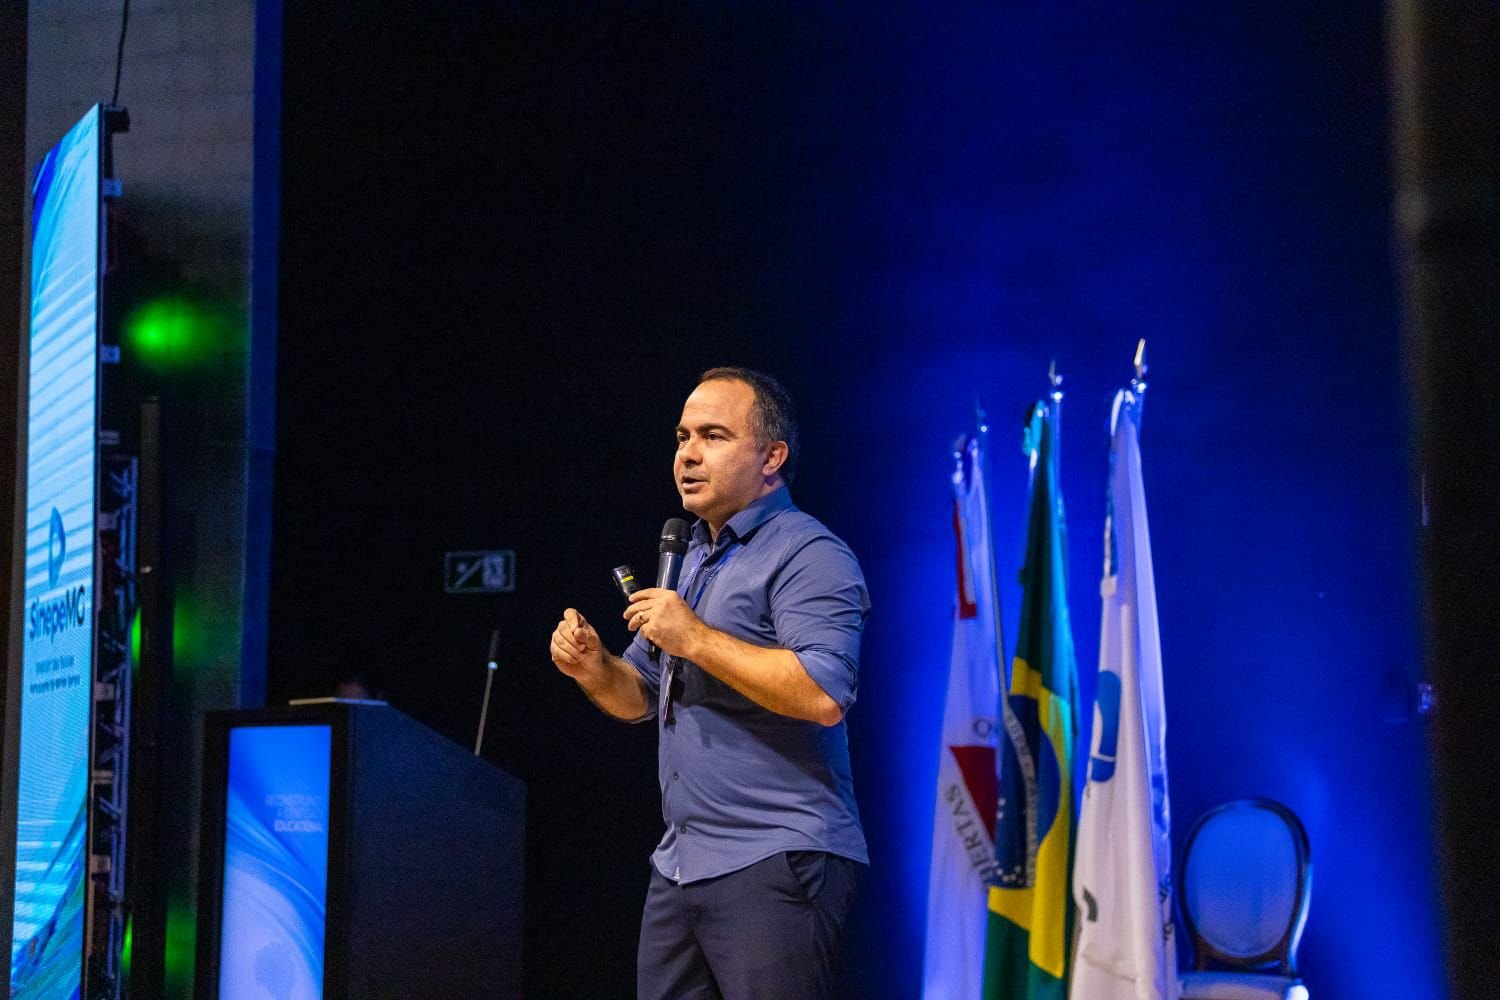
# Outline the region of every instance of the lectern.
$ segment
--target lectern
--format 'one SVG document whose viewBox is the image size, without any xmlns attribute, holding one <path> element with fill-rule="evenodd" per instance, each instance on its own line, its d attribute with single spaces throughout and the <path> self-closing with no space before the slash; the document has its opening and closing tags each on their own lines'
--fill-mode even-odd
<svg viewBox="0 0 1500 1000">
<path fill-rule="evenodd" d="M 211 713 L 206 716 L 196 996 L 224 1000 L 254 998 L 513 997 L 520 995 L 525 792 L 521 782 L 385 704 L 330 701 L 276 709 Z"/>
</svg>

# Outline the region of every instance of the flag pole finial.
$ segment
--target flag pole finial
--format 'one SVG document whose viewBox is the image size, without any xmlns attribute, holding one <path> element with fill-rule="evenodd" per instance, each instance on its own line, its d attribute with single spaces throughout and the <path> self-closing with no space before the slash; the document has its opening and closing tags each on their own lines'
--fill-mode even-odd
<svg viewBox="0 0 1500 1000">
<path fill-rule="evenodd" d="M 1062 374 L 1058 372 L 1056 360 L 1054 357 L 1049 364 L 1048 376 L 1049 388 L 1048 394 L 1050 415 L 1056 436 L 1060 424 L 1061 410 L 1061 405 L 1064 394 L 1062 386 L 1064 380 Z"/>
<path fill-rule="evenodd" d="M 1145 361 L 1146 340 L 1142 337 L 1138 342 L 1133 361 L 1134 374 L 1130 381 L 1129 386 L 1131 394 L 1134 398 L 1134 408 L 1138 425 L 1144 401 L 1144 396 L 1148 386 L 1146 377 L 1148 366 Z"/>
<path fill-rule="evenodd" d="M 958 436 L 953 445 L 953 450 L 956 456 L 961 455 L 971 437 L 976 438 L 980 443 L 982 448 L 987 448 L 987 441 L 988 431 L 987 416 L 980 398 L 976 392 L 973 401 L 974 423 L 972 432 L 967 432 Z"/>
<path fill-rule="evenodd" d="M 1063 377 L 1057 368 L 1057 363 L 1055 357 L 1050 360 L 1048 372 L 1048 380 L 1049 386 L 1046 409 L 1051 428 L 1053 461 L 1060 450 L 1061 410 L 1063 395 Z"/>
</svg>

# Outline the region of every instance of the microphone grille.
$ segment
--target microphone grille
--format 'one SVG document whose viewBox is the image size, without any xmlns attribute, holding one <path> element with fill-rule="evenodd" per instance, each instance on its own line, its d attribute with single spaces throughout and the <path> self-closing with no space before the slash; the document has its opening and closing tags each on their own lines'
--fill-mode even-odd
<svg viewBox="0 0 1500 1000">
<path fill-rule="evenodd" d="M 660 551 L 664 553 L 684 553 L 687 549 L 690 536 L 690 530 L 687 522 L 681 518 L 671 518 L 664 523 L 661 534 Z"/>
</svg>

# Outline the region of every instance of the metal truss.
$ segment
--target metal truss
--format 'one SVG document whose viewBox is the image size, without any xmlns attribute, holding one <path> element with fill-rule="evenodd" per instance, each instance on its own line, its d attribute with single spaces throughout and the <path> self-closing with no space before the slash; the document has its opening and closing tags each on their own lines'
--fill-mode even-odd
<svg viewBox="0 0 1500 1000">
<path fill-rule="evenodd" d="M 98 550 L 101 555 L 94 683 L 94 698 L 89 797 L 89 872 L 85 913 L 87 970 L 86 997 L 119 1000 L 123 986 L 122 957 L 127 926 L 126 864 L 132 685 L 131 633 L 136 611 L 138 459 L 105 451 L 99 490 Z"/>
</svg>

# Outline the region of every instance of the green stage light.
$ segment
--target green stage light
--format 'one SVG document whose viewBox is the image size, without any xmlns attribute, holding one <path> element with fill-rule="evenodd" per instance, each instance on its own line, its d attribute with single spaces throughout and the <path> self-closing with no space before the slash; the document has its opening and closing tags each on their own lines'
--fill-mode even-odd
<svg viewBox="0 0 1500 1000">
<path fill-rule="evenodd" d="M 184 295 L 165 295 L 147 301 L 130 312 L 123 323 L 123 340 L 129 351 L 150 367 L 161 369 L 185 369 L 202 367 L 225 353 L 242 346 L 243 336 L 230 321 L 225 310 Z"/>
<path fill-rule="evenodd" d="M 190 670 L 199 665 L 206 650 L 206 637 L 203 632 L 200 610 L 194 595 L 185 590 L 178 590 L 174 596 L 172 636 L 173 673 L 178 674 L 185 670 Z"/>
<path fill-rule="evenodd" d="M 192 990 L 196 955 L 196 910 L 180 891 L 171 893 L 168 899 L 164 943 L 164 959 L 167 994 L 174 996 L 189 996 Z"/>
<path fill-rule="evenodd" d="M 133 613 L 129 630 L 129 639 L 130 661 L 133 675 L 139 672 L 141 652 L 141 641 L 142 629 L 140 608 L 137 608 Z"/>
</svg>

